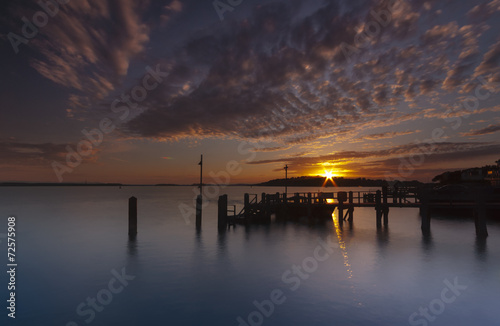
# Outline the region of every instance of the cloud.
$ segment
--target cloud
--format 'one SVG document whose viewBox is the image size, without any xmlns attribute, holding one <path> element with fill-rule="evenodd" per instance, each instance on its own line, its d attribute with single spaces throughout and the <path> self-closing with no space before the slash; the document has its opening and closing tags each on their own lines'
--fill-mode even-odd
<svg viewBox="0 0 500 326">
<path fill-rule="evenodd" d="M 162 10 L 164 11 L 161 15 L 161 19 L 163 23 L 167 22 L 172 16 L 173 15 L 182 11 L 183 9 L 183 5 L 181 1 L 177 0 L 174 0 L 170 2 L 170 4 L 164 6 Z"/>
<path fill-rule="evenodd" d="M 142 20 L 141 16 L 144 11 L 144 1 L 122 0 L 79 0 L 60 5 L 57 13 L 48 22 L 44 27 L 39 28 L 39 33 L 27 44 L 34 52 L 30 63 L 33 68 L 44 77 L 79 94 L 74 96 L 89 96 L 95 99 L 102 100 L 112 91 L 116 88 L 122 78 L 127 75 L 131 61 L 145 50 L 145 46 L 148 42 L 150 29 Z M 34 3 L 23 3 L 11 10 L 17 14 L 11 20 L 11 25 L 17 29 L 21 17 L 25 15 L 29 17 L 36 11 L 42 9 Z"/>
<path fill-rule="evenodd" d="M 447 166 L 451 166 L 449 162 L 464 162 L 468 158 L 487 161 L 497 154 L 500 149 L 500 144 L 484 142 L 443 142 L 433 144 L 415 143 L 397 146 L 391 148 L 371 151 L 342 151 L 326 155 L 299 157 L 287 157 L 265 160 L 261 160 L 248 163 L 254 165 L 277 164 L 282 165 L 286 164 L 294 171 L 318 170 L 318 165 L 327 162 L 335 169 L 348 172 L 344 173 L 349 176 L 351 171 L 355 171 L 355 176 L 375 178 L 386 178 L 390 176 L 402 179 L 398 172 L 403 162 L 409 162 L 410 157 L 417 157 L 423 154 L 423 163 L 412 167 L 416 170 L 405 179 L 429 179 L 447 169 L 442 166 L 445 161 Z"/>
<path fill-rule="evenodd" d="M 478 67 L 474 71 L 476 76 L 483 76 L 490 75 L 500 70 L 500 39 L 498 42 L 490 46 L 489 51 L 484 54 L 483 60 Z"/>
<path fill-rule="evenodd" d="M 500 131 L 500 124 L 496 124 L 498 125 L 490 125 L 487 127 L 475 130 L 470 130 L 472 131 L 462 134 L 465 136 L 478 136 L 492 134 L 497 132 Z"/>
<path fill-rule="evenodd" d="M 420 132 L 420 130 L 415 130 L 417 131 L 394 132 L 387 132 L 374 134 L 370 134 L 365 136 L 359 137 L 365 140 L 371 140 L 388 139 L 393 138 L 404 135 L 407 135 Z"/>
<path fill-rule="evenodd" d="M 34 165 L 48 165 L 53 161 L 64 161 L 68 150 L 66 148 L 68 145 L 73 146 L 73 144 L 65 144 L 43 143 L 39 144 L 35 143 L 29 143 L 10 141 L 0 141 L 0 159 L 3 165 L 7 164 Z M 90 159 L 92 155 L 86 159 Z"/>
<path fill-rule="evenodd" d="M 409 46 L 401 51 L 394 47 L 387 47 L 388 43 L 374 44 L 372 60 L 356 60 L 352 76 L 343 64 L 347 61 L 341 50 L 341 43 L 352 44 L 358 27 L 366 19 L 374 19 L 369 15 L 372 8 L 367 1 L 341 3 L 329 2 L 308 16 L 301 16 L 293 4 L 281 2 L 258 6 L 250 17 L 240 22 L 229 22 L 205 31 L 189 40 L 174 56 L 163 61 L 173 64 L 170 74 L 158 90 L 142 103 L 147 111 L 125 124 L 124 130 L 135 137 L 166 139 L 177 139 L 185 137 L 215 137 L 258 138 L 264 135 L 271 135 L 286 143 L 311 140 L 329 134 L 338 134 L 350 129 L 371 123 L 375 117 L 384 118 L 389 107 L 403 100 L 411 101 L 421 93 L 428 94 L 438 87 L 440 79 L 432 74 L 447 71 L 441 64 L 431 65 L 432 60 L 424 56 L 426 44 L 419 47 Z M 392 23 L 384 33 L 396 33 L 398 38 L 413 37 L 424 4 L 397 4 Z M 398 70 L 402 77 L 397 82 L 393 77 Z M 182 90 L 181 85 L 190 85 L 189 91 Z M 421 66 L 417 75 L 414 68 L 417 64 Z M 454 23 L 457 36 L 460 27 Z M 424 71 L 426 78 L 420 81 Z"/>
<path fill-rule="evenodd" d="M 500 11 L 500 0 L 494 0 L 487 2 L 487 1 L 475 6 L 475 7 L 470 10 L 467 14 L 472 19 L 480 21 L 484 21 L 488 19 L 496 12 Z"/>
</svg>

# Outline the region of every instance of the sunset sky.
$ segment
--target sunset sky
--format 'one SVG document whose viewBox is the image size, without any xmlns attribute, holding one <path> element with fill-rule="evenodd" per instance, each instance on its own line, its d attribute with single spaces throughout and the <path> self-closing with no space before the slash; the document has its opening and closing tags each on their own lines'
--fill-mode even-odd
<svg viewBox="0 0 500 326">
<path fill-rule="evenodd" d="M 338 176 L 430 181 L 432 177 L 445 171 L 492 164 L 500 158 L 500 1 L 402 1 L 314 1 L 221 0 L 217 2 L 181 0 L 60 0 L 61 4 L 44 6 L 48 14 L 34 1 L 1 1 L 1 58 L 0 181 L 163 183 L 192 183 L 198 180 L 200 154 L 204 155 L 206 182 L 212 182 L 208 174 L 227 170 L 228 161 L 241 163 L 231 177 L 231 183 L 258 182 L 284 177 L 284 167 L 287 163 L 289 176 L 316 175 L 329 171 Z"/>
</svg>

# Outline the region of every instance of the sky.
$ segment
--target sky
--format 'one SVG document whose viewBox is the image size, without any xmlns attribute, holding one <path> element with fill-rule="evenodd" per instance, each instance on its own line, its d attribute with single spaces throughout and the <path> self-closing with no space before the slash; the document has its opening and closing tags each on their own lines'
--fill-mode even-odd
<svg viewBox="0 0 500 326">
<path fill-rule="evenodd" d="M 0 26 L 1 58 L 0 181 L 75 182 L 116 182 L 138 184 L 176 183 L 183 184 L 198 182 L 200 154 L 204 154 L 204 182 L 254 183 L 282 177 L 287 164 L 289 177 L 330 173 L 336 176 L 428 181 L 441 172 L 491 164 L 500 158 L 500 0 L 474 1 L 391 0 L 307 1 L 226 0 L 206 1 L 182 0 L 91 0 L 25 1 L 2 1 Z"/>
</svg>

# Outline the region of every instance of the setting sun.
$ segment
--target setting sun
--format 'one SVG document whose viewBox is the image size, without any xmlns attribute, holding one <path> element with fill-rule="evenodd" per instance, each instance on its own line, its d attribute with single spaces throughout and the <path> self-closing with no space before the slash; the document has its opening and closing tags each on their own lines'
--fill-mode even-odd
<svg viewBox="0 0 500 326">
<path fill-rule="evenodd" d="M 334 171 L 328 170 L 330 171 L 325 170 L 323 174 L 323 176 L 327 179 L 331 179 L 329 180 L 333 179 L 334 175 L 335 176 L 333 172 Z"/>
<path fill-rule="evenodd" d="M 332 185 L 335 186 L 337 185 L 333 179 L 336 175 L 333 171 L 334 170 L 328 170 L 324 169 L 323 172 L 322 176 L 325 177 L 325 182 L 324 180 L 323 187 L 324 187 L 329 183 L 327 182 L 331 181 Z"/>
</svg>

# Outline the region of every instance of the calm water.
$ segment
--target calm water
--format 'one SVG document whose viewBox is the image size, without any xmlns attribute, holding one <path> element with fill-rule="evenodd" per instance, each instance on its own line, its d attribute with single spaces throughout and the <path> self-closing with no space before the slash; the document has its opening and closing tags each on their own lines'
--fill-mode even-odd
<svg viewBox="0 0 500 326">
<path fill-rule="evenodd" d="M 239 226 L 219 235 L 216 228 L 217 204 L 213 199 L 204 210 L 202 232 L 196 232 L 193 215 L 189 218 L 180 213 L 179 204 L 192 205 L 194 193 L 191 187 L 71 187 L 24 187 L 20 188 L 0 188 L 0 233 L 6 233 L 8 215 L 17 216 L 17 308 L 15 321 L 6 317 L 7 279 L 5 271 L 0 275 L 2 325 L 48 325 L 52 326 L 105 325 L 239 325 L 238 316 L 249 325 L 410 325 L 409 318 L 413 313 L 413 325 L 499 325 L 498 307 L 500 288 L 500 226 L 489 222 L 489 237 L 485 243 L 476 242 L 473 220 L 433 218 L 431 237 L 422 237 L 417 209 L 391 209 L 389 229 L 375 230 L 375 209 L 356 209 L 352 228 L 347 223 L 341 231 L 333 221 L 313 225 L 294 223 L 247 227 Z M 136 241 L 129 241 L 127 234 L 127 198 L 133 195 L 138 198 L 139 232 Z M 231 187 L 223 190 L 240 209 L 244 193 L 278 192 L 282 188 L 257 188 Z M 1 238 L 2 269 L 6 269 L 6 238 Z M 333 244 L 329 252 L 319 245 L 329 237 Z M 263 305 L 264 313 L 259 313 L 254 301 Z M 117 278 L 123 271 L 128 277 L 126 281 Z M 318 190 L 300 187 L 299 192 Z M 448 289 L 458 282 L 458 288 Z M 300 271 L 292 268 L 301 264 Z"/>
</svg>

